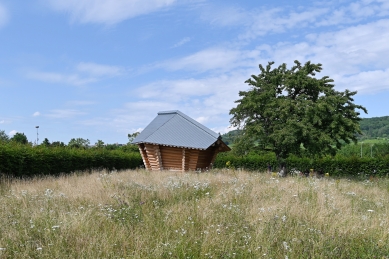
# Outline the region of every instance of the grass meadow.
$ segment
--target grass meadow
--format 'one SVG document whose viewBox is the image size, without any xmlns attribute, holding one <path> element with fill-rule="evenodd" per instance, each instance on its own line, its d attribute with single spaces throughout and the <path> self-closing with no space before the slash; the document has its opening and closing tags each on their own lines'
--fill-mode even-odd
<svg viewBox="0 0 389 259">
<path fill-rule="evenodd" d="M 98 172 L 24 180 L 2 178 L 0 186 L 0 258 L 239 258 L 389 258 L 389 179 L 356 180 L 324 178 L 320 179 L 291 177 L 277 178 L 265 173 L 225 170 L 214 170 L 206 173 L 152 172 L 141 170 L 130 170 L 121 172 L 107 173 Z"/>
</svg>

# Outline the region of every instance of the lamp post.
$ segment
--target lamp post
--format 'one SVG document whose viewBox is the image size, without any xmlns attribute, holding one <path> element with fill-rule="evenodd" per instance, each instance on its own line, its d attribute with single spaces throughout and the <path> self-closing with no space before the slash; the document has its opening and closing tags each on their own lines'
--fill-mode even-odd
<svg viewBox="0 0 389 259">
<path fill-rule="evenodd" d="M 362 157 L 362 151 L 363 153 L 362 148 L 363 142 L 361 142 L 361 159 Z"/>
<path fill-rule="evenodd" d="M 38 146 L 39 138 L 39 133 L 38 132 L 39 126 L 34 127 L 37 129 L 37 138 L 36 143 Z"/>
</svg>

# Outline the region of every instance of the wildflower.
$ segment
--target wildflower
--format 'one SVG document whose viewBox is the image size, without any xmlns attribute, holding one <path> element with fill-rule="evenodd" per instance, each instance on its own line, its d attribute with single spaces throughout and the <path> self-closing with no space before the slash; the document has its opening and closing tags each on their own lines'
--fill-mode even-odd
<svg viewBox="0 0 389 259">
<path fill-rule="evenodd" d="M 51 197 L 53 193 L 53 190 L 49 189 L 46 189 L 45 194 L 44 195 L 48 197 Z"/>
<path fill-rule="evenodd" d="M 287 242 L 284 241 L 283 244 L 285 250 L 289 250 L 290 248 L 287 243 Z"/>
<path fill-rule="evenodd" d="M 366 210 L 369 212 L 374 212 L 374 210 L 368 209 L 370 210 Z"/>
<path fill-rule="evenodd" d="M 228 161 L 226 163 L 227 168 L 231 168 L 231 163 L 232 162 Z"/>
<path fill-rule="evenodd" d="M 42 247 L 38 247 L 39 248 L 35 249 L 39 251 L 42 250 Z"/>
</svg>

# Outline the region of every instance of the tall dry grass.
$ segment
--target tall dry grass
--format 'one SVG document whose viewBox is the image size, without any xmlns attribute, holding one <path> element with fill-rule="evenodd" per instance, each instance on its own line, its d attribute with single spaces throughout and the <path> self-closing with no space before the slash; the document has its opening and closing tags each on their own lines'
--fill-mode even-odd
<svg viewBox="0 0 389 259">
<path fill-rule="evenodd" d="M 106 174 L 97 172 L 90 174 L 78 174 L 54 178 L 39 178 L 27 180 L 2 179 L 0 185 L 0 258 L 375 258 L 389 258 L 389 179 L 355 181 L 344 179 L 288 178 L 274 178 L 268 174 L 226 170 L 216 170 L 205 173 L 151 172 L 140 170 Z"/>
</svg>

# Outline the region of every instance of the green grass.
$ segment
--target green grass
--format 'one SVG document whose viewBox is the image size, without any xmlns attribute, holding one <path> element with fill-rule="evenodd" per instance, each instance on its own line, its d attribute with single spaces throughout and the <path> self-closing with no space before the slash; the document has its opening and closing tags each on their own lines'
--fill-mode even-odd
<svg viewBox="0 0 389 259">
<path fill-rule="evenodd" d="M 227 170 L 216 170 L 205 173 L 148 172 L 140 170 L 108 174 L 94 173 L 53 178 L 35 179 L 28 181 L 4 179 L 0 182 L 0 258 L 375 258 L 389 258 L 389 180 L 382 178 L 369 181 L 323 178 L 274 178 L 269 174 Z"/>
</svg>

